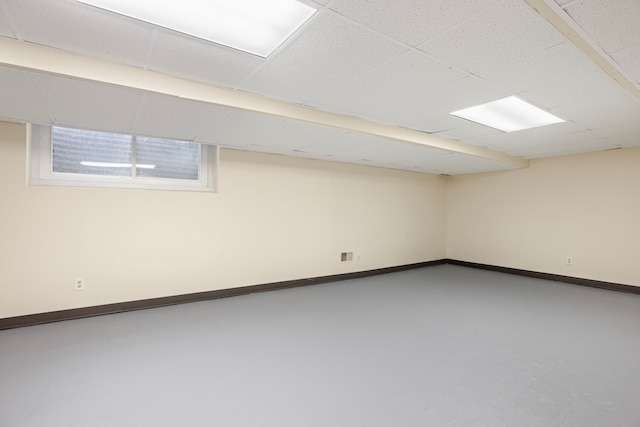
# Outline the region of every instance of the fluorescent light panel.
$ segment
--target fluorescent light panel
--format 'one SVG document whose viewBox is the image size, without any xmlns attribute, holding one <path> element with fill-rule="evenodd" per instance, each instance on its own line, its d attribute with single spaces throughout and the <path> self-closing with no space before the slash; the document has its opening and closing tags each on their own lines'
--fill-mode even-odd
<svg viewBox="0 0 640 427">
<path fill-rule="evenodd" d="M 455 116 L 507 132 L 511 132 L 559 123 L 565 121 L 514 96 L 503 98 L 503 99 L 449 113 Z"/>
<path fill-rule="evenodd" d="M 309 19 L 317 10 L 296 0 L 77 0 L 83 3 L 173 30 L 264 57 L 269 55 Z"/>
<path fill-rule="evenodd" d="M 81 165 L 85 166 L 94 167 L 117 168 L 131 168 L 132 164 L 122 163 L 99 162 L 91 161 L 81 161 Z M 154 169 L 157 165 L 147 164 L 136 164 L 136 168 L 143 169 Z"/>
</svg>

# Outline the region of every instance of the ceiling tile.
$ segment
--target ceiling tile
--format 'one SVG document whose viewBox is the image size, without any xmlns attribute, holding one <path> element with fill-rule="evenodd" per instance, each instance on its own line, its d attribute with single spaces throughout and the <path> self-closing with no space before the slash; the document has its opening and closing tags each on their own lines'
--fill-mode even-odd
<svg viewBox="0 0 640 427">
<path fill-rule="evenodd" d="M 5 16 L 4 11 L 5 8 L 0 5 L 0 36 L 12 38 L 16 39 L 16 36 L 13 31 L 11 27 L 9 19 Z"/>
<path fill-rule="evenodd" d="M 28 76 L 22 71 L 8 68 L 0 67 L 0 100 L 0 119 L 4 119 L 45 124 L 50 124 L 52 120 L 43 101 L 42 97 L 38 94 Z"/>
<path fill-rule="evenodd" d="M 359 134 L 349 133 L 336 140 L 308 147 L 301 152 L 291 154 L 303 157 L 308 157 L 373 166 L 416 171 L 439 174 L 448 172 L 441 167 L 441 161 L 449 156 L 448 152 L 421 145 L 396 141 Z"/>
<path fill-rule="evenodd" d="M 629 116 L 620 120 L 627 120 L 626 124 L 616 125 L 601 129 L 591 130 L 570 122 L 523 131 L 478 138 L 468 142 L 510 154 L 530 158 L 537 158 L 558 156 L 605 150 L 620 147 L 640 146 L 640 141 L 637 137 L 640 133 L 640 111 L 633 117 Z"/>
<path fill-rule="evenodd" d="M 501 133 L 474 138 L 466 141 L 475 145 L 517 156 L 529 158 L 542 156 L 555 151 L 565 153 L 570 149 L 582 152 L 586 144 L 594 142 L 596 135 L 589 134 L 588 130 L 570 122 L 566 122 L 543 127 L 508 133 Z"/>
<path fill-rule="evenodd" d="M 575 78 L 575 76 L 596 72 L 600 69 L 577 48 L 568 42 L 566 42 L 546 50 L 534 52 L 501 65 L 484 70 L 476 74 L 480 77 L 510 90 L 515 94 L 535 88 L 552 84 L 561 81 Z"/>
<path fill-rule="evenodd" d="M 188 140 L 198 139 L 203 142 L 213 142 L 209 140 L 216 130 L 216 124 L 227 114 L 228 109 L 214 105 L 167 96 L 148 93 L 144 95 L 138 118 L 135 124 L 135 132 L 143 135 Z"/>
<path fill-rule="evenodd" d="M 336 14 L 325 10 L 320 12 L 308 25 L 305 29 L 282 50 L 269 59 L 263 68 L 245 84 L 240 85 L 241 89 L 280 99 L 303 103 L 331 90 L 396 57 L 405 51 L 404 47 L 348 21 Z"/>
<path fill-rule="evenodd" d="M 275 145 L 278 143 L 282 144 L 283 137 L 282 136 L 283 131 L 286 127 L 291 125 L 291 121 L 262 114 L 240 111 L 230 111 L 216 127 L 215 134 L 210 136 L 209 142 L 215 143 L 222 146 L 241 147 L 248 147 L 252 145 L 256 147 L 265 146 L 287 149 L 289 146 Z"/>
<path fill-rule="evenodd" d="M 640 44 L 635 46 L 612 54 L 611 56 L 618 64 L 635 84 L 640 88 Z"/>
<path fill-rule="evenodd" d="M 502 0 L 398 0 L 394 1 L 382 0 L 339 0 L 331 5 L 332 9 L 345 16 L 376 31 L 414 47 L 428 40 L 466 20 L 488 7 L 498 4 Z M 436 15 L 438 19 L 427 19 Z"/>
<path fill-rule="evenodd" d="M 388 143 L 387 139 L 351 132 L 343 132 L 338 135 L 334 135 L 329 139 L 325 139 L 306 146 L 297 150 L 305 153 L 318 154 L 329 157 L 336 156 L 355 159 L 356 158 L 361 158 L 363 152 L 377 145 Z"/>
<path fill-rule="evenodd" d="M 289 150 L 283 148 L 279 148 L 271 146 L 254 145 L 244 146 L 224 146 L 220 145 L 220 147 L 228 149 L 232 149 L 245 151 L 265 153 L 267 154 L 282 155 L 289 156 Z"/>
<path fill-rule="evenodd" d="M 370 77 L 366 76 L 354 82 L 353 88 L 349 85 L 341 89 L 345 95 L 333 91 L 334 98 L 328 96 L 310 104 L 316 107 L 373 120 L 431 133 L 452 129 L 470 123 L 457 117 L 451 116 L 449 112 L 506 97 L 512 94 L 477 77 L 466 77 L 456 81 L 427 87 L 420 86 L 422 90 L 417 89 L 412 92 L 408 91 L 409 85 L 401 92 L 394 93 L 393 89 L 387 91 L 383 80 L 369 84 L 362 84 Z M 389 71 L 386 85 L 392 87 L 402 87 L 401 79 Z M 481 132 L 486 127 L 473 124 Z"/>
<path fill-rule="evenodd" d="M 514 166 L 499 162 L 478 157 L 455 153 L 453 153 L 437 158 L 437 173 L 451 175 L 474 173 L 515 169 Z"/>
<path fill-rule="evenodd" d="M 565 10 L 595 43 L 608 53 L 612 53 L 627 49 L 640 43 L 640 2 L 636 0 L 580 0 L 568 4 Z"/>
<path fill-rule="evenodd" d="M 529 146 L 525 151 L 528 158 L 533 159 L 571 155 L 604 150 L 611 148 L 617 147 L 617 145 L 612 143 L 608 143 L 607 139 L 601 137 L 597 135 L 592 135 L 592 131 L 586 131 L 581 134 L 567 135 L 560 140 L 554 147 L 542 147 L 534 145 Z"/>
<path fill-rule="evenodd" d="M 335 144 L 339 145 L 343 135 L 347 133 L 345 130 L 304 123 L 267 115 L 242 111 L 231 111 L 218 121 L 213 128 L 212 133 L 206 141 L 225 147 L 233 147 L 264 152 L 281 153 L 304 150 L 310 146 L 319 146 Z M 198 141 L 203 141 L 203 138 L 198 138 Z M 319 149 L 319 153 L 324 151 Z"/>
<path fill-rule="evenodd" d="M 449 30 L 432 40 L 418 47 L 438 59 L 472 73 L 476 73 L 491 67 L 510 62 L 531 52 L 540 51 L 566 41 L 561 35 L 523 1 L 507 1 L 488 9 L 466 22 Z"/>
<path fill-rule="evenodd" d="M 65 0 L 50 1 L 42 0 L 2 0 L 12 19 L 21 37 L 26 41 L 52 47 L 135 66 L 143 67 L 151 33 L 151 26 L 140 21 L 130 19 L 73 1 Z"/>
<path fill-rule="evenodd" d="M 564 120 L 571 121 L 585 128 L 596 129 L 615 123 L 620 123 L 619 118 L 628 115 L 638 120 L 640 110 L 640 105 L 635 98 L 615 82 L 607 75 L 602 72 L 597 72 L 562 81 L 519 94 L 523 99 L 551 112 Z"/>
<path fill-rule="evenodd" d="M 389 101 L 388 120 L 404 127 L 433 133 L 455 128 L 464 125 L 469 125 L 468 121 L 452 116 L 450 112 L 471 106 L 497 100 L 512 94 L 497 87 L 477 77 L 466 77 L 466 78 L 450 83 L 434 87 L 406 98 L 392 97 Z M 480 126 L 473 123 L 472 126 Z"/>
<path fill-rule="evenodd" d="M 350 160 L 338 160 L 337 158 L 329 160 L 326 155 L 308 153 L 300 151 L 290 151 L 283 153 L 283 154 L 289 157 L 294 157 L 307 159 L 311 159 L 329 161 L 343 162 L 350 163 L 356 163 Z M 279 154 L 278 152 L 274 154 Z"/>
<path fill-rule="evenodd" d="M 274 144 L 275 146 L 290 149 L 304 150 L 308 147 L 322 144 L 326 144 L 333 141 L 340 141 L 349 133 L 342 129 L 333 128 L 301 123 L 297 122 L 292 122 L 292 124 L 282 130 L 281 134 L 282 138 Z"/>
<path fill-rule="evenodd" d="M 364 165 L 417 171 L 425 169 L 429 169 L 431 173 L 438 173 L 438 159 L 448 155 L 448 152 L 421 145 L 396 141 L 364 134 L 354 133 L 345 133 L 300 149 L 286 153 L 291 156 L 360 164 Z"/>
<path fill-rule="evenodd" d="M 131 90 L 93 83 L 41 74 L 30 73 L 31 77 L 42 95 L 45 103 L 52 111 L 56 124 L 89 129 L 118 132 L 131 132 L 139 107 L 142 97 L 141 93 Z"/>
<path fill-rule="evenodd" d="M 403 101 L 408 98 L 415 97 L 416 93 L 425 93 L 431 88 L 441 84 L 452 82 L 468 76 L 468 74 L 451 68 L 430 58 L 421 52 L 411 51 L 336 89 L 326 93 L 308 103 L 316 107 L 351 115 L 386 122 L 396 121 L 388 116 L 391 109 L 402 109 Z"/>
<path fill-rule="evenodd" d="M 608 127 L 592 131 L 595 137 L 596 137 L 607 142 L 593 149 L 594 151 L 619 147 L 636 147 L 640 146 L 638 135 L 640 135 L 640 120 L 636 120 L 636 122 L 630 123 L 623 127 L 617 126 Z"/>
<path fill-rule="evenodd" d="M 221 86 L 234 87 L 245 79 L 258 67 L 263 63 L 263 59 L 253 55 L 196 38 L 167 30 L 159 29 L 147 67 L 152 70 L 190 80 Z"/>
<path fill-rule="evenodd" d="M 241 147 L 258 151 L 280 153 L 295 150 L 301 150 L 310 145 L 336 140 L 342 134 L 347 133 L 344 130 L 309 124 L 267 115 L 241 111 L 233 111 L 225 116 L 223 120 L 216 124 L 215 133 L 208 141 L 222 146 Z"/>
<path fill-rule="evenodd" d="M 382 164 L 391 164 L 415 166 L 433 165 L 441 156 L 449 155 L 449 152 L 421 145 L 401 142 L 397 141 L 386 141 L 386 142 L 376 145 L 364 151 L 360 156 L 363 159 Z"/>
<path fill-rule="evenodd" d="M 501 134 L 503 132 L 497 129 L 467 121 L 467 124 L 461 124 L 453 128 L 434 133 L 435 135 L 447 138 L 461 141 L 465 141 L 472 138 L 476 138 L 484 136 Z"/>
</svg>

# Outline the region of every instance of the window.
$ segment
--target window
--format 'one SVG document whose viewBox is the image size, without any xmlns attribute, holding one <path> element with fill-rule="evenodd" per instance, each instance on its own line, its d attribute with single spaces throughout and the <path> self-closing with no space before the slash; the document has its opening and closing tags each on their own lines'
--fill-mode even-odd
<svg viewBox="0 0 640 427">
<path fill-rule="evenodd" d="M 30 144 L 31 170 L 29 176 L 31 185 L 48 185 L 150 189 L 200 191 L 215 191 L 214 173 L 217 162 L 217 147 L 197 143 L 148 137 L 51 126 L 30 125 Z"/>
</svg>

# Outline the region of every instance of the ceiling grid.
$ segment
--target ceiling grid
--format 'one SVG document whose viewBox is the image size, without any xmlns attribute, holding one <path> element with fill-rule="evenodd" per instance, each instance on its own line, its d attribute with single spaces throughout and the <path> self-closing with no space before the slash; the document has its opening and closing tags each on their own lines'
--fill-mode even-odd
<svg viewBox="0 0 640 427">
<path fill-rule="evenodd" d="M 626 0 L 613 3 L 603 0 L 430 0 L 317 0 L 304 3 L 319 5 L 316 15 L 266 59 L 105 11 L 71 0 L 3 0 L 0 7 L 0 119 L 135 133 L 209 143 L 239 149 L 448 175 L 525 167 L 530 159 L 640 145 L 640 91 L 640 1 Z M 547 127 L 506 133 L 452 116 L 449 112 L 515 95 L 567 121 Z"/>
</svg>

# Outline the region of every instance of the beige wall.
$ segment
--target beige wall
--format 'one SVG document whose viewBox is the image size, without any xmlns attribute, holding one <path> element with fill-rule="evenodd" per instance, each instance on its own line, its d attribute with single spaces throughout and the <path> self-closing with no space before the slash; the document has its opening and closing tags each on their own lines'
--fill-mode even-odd
<svg viewBox="0 0 640 427">
<path fill-rule="evenodd" d="M 220 194 L 204 193 L 25 186 L 25 126 L 0 122 L 0 318 L 11 316 L 326 275 L 447 258 L 640 286 L 640 148 L 531 161 L 529 169 L 444 178 L 414 173 L 229 150 L 221 151 Z M 339 252 L 354 251 L 361 260 L 340 264 Z M 73 292 L 73 278 L 84 276 L 88 290 Z M 573 266 L 566 265 L 567 256 L 573 257 Z"/>
<path fill-rule="evenodd" d="M 221 151 L 220 194 L 182 192 L 44 187 L 26 187 L 25 182 L 25 126 L 0 122 L 0 194 L 2 198 L 0 213 L 0 318 L 79 307 L 357 271 L 445 258 L 445 180 L 441 177 L 391 170 L 236 151 Z M 360 261 L 339 263 L 339 253 L 351 250 L 360 255 Z M 86 278 L 87 291 L 73 292 L 73 279 L 78 276 Z"/>
<path fill-rule="evenodd" d="M 451 177 L 447 191 L 448 257 L 460 260 L 640 286 L 640 148 L 635 148 L 531 161 L 531 168 L 514 171 Z M 573 257 L 573 266 L 566 265 L 567 257 Z"/>
</svg>

